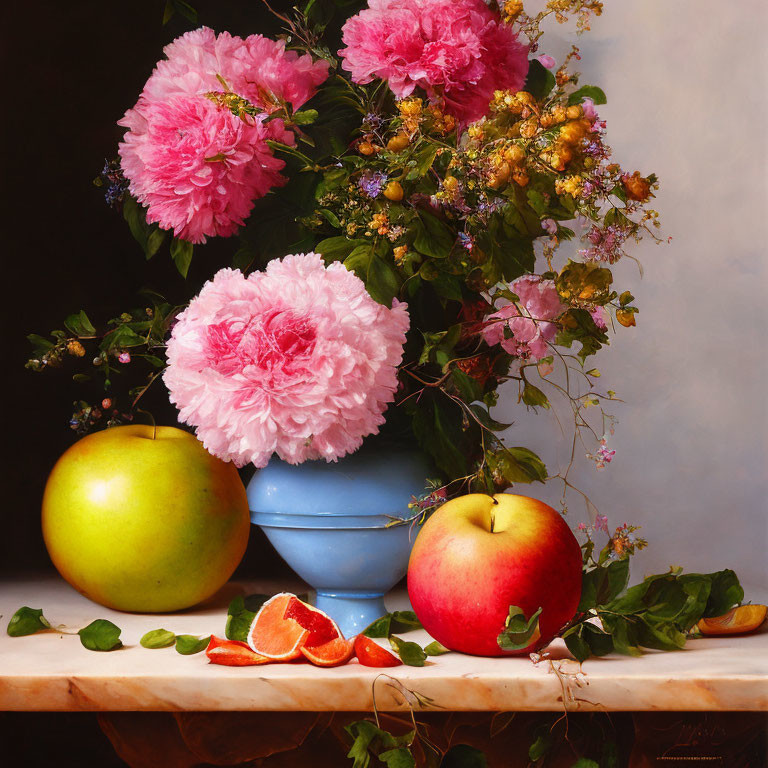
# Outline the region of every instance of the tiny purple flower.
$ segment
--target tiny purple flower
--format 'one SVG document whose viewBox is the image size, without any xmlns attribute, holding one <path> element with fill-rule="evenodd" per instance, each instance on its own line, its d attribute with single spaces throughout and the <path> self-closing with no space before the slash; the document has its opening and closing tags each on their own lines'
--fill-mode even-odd
<svg viewBox="0 0 768 768">
<path fill-rule="evenodd" d="M 550 218 L 546 218 L 541 221 L 542 228 L 551 235 L 555 235 L 557 232 L 557 225 L 556 221 Z"/>
<path fill-rule="evenodd" d="M 130 363 L 131 359 L 130 353 L 126 351 L 122 351 L 118 356 L 118 361 L 123 364 Z"/>
<path fill-rule="evenodd" d="M 358 183 L 362 191 L 371 198 L 375 198 L 380 194 L 388 179 L 387 175 L 379 171 L 372 172 L 366 171 L 361 177 Z"/>
</svg>

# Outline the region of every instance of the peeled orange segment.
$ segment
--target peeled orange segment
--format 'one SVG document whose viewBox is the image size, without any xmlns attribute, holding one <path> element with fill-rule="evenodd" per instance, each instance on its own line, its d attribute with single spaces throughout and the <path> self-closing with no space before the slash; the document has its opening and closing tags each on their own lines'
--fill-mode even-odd
<svg viewBox="0 0 768 768">
<path fill-rule="evenodd" d="M 325 667 L 339 666 L 348 662 L 351 658 L 354 652 L 354 645 L 352 641 L 347 640 L 342 637 L 337 637 L 320 645 L 314 646 L 310 646 L 306 645 L 301 648 L 301 653 L 312 663 L 318 666 Z"/>
<path fill-rule="evenodd" d="M 258 654 L 274 660 L 289 660 L 302 657 L 301 649 L 311 634 L 310 630 L 305 628 L 294 618 L 286 616 L 287 609 L 295 602 L 301 603 L 293 594 L 281 593 L 266 601 L 256 615 L 248 632 L 247 640 L 250 648 Z"/>
<path fill-rule="evenodd" d="M 747 633 L 758 629 L 765 621 L 768 610 L 768 606 L 756 604 L 758 605 L 745 605 L 733 608 L 722 616 L 701 619 L 697 626 L 703 635 L 726 635 Z"/>
<path fill-rule="evenodd" d="M 273 660 L 256 653 L 245 643 L 239 641 L 227 640 L 212 636 L 206 651 L 210 663 L 229 666 L 247 666 L 258 665 L 272 662 Z"/>
<path fill-rule="evenodd" d="M 285 619 L 292 619 L 296 621 L 310 633 L 304 646 L 311 647 L 316 647 L 330 642 L 343 636 L 335 622 L 324 612 L 296 598 L 289 603 L 284 615 Z"/>
<path fill-rule="evenodd" d="M 392 667 L 401 665 L 402 661 L 393 654 L 380 646 L 374 641 L 361 634 L 356 637 L 354 641 L 354 652 L 357 657 L 360 664 L 369 667 Z"/>
</svg>

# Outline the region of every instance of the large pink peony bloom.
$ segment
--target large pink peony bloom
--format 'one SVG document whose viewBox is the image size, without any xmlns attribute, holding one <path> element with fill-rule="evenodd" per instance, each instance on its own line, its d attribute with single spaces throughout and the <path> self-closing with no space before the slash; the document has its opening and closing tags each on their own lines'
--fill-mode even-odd
<svg viewBox="0 0 768 768">
<path fill-rule="evenodd" d="M 166 100 L 142 99 L 120 122 L 129 129 L 120 145 L 123 172 L 130 181 L 129 189 L 141 204 L 147 207 L 147 221 L 174 231 L 175 236 L 196 243 L 204 242 L 210 235 L 229 236 L 234 234 L 253 208 L 254 200 L 265 195 L 271 188 L 283 185 L 287 180 L 280 174 L 285 162 L 273 156 L 265 140 L 273 139 L 286 143 L 293 142 L 293 136 L 278 119 L 265 124 L 257 119 L 242 120 L 204 97 L 176 95 Z"/>
<path fill-rule="evenodd" d="M 244 39 L 224 32 L 217 35 L 211 28 L 204 27 L 185 33 L 164 48 L 166 59 L 160 61 L 145 86 L 143 96 L 152 100 L 168 98 L 173 95 L 192 95 L 224 90 L 223 79 L 229 89 L 254 105 L 270 111 L 274 110 L 280 101 L 290 102 L 295 110 L 305 103 L 328 76 L 328 62 L 324 60 L 313 61 L 310 55 L 285 50 L 285 42 L 272 40 L 259 35 L 252 35 Z"/>
<path fill-rule="evenodd" d="M 274 453 L 292 464 L 319 457 L 331 461 L 357 449 L 366 435 L 377 433 L 387 404 L 393 400 L 409 317 L 406 305 L 395 300 L 390 310 L 370 298 L 361 280 L 337 262 L 326 268 L 319 254 L 290 255 L 245 278 L 238 270 L 222 269 L 180 315 L 167 348 L 169 365 L 163 377 L 183 421 L 196 427 L 198 437 L 212 454 L 241 466 L 249 462 L 262 468 Z"/>
<path fill-rule="evenodd" d="M 251 211 L 254 200 L 287 181 L 280 173 L 285 163 L 274 157 L 266 142 L 269 138 L 292 145 L 295 137 L 278 118 L 264 124 L 263 119 L 283 101 L 289 101 L 295 109 L 309 99 L 327 75 L 328 63 L 286 51 L 283 43 L 255 35 L 244 39 L 202 28 L 183 35 L 165 48 L 167 59 L 160 61 L 147 83 L 137 103 L 118 123 L 128 129 L 119 150 L 130 191 L 148 210 L 146 219 L 174 232 L 175 236 L 198 243 L 210 235 L 232 236 Z M 264 111 L 263 115 L 237 117 L 225 106 L 215 103 L 206 94 L 223 93 L 226 89 Z"/>
<path fill-rule="evenodd" d="M 519 298 L 519 304 L 508 304 L 486 318 L 487 324 L 483 331 L 483 337 L 489 345 L 499 344 L 509 353 L 525 360 L 531 359 L 538 360 L 548 355 L 548 344 L 554 341 L 558 327 L 552 322 L 567 309 L 561 302 L 553 281 L 543 280 L 537 276 L 527 275 L 514 281 L 510 287 Z M 511 338 L 505 338 L 504 330 L 506 326 L 511 333 Z"/>
<path fill-rule="evenodd" d="M 345 48 L 339 51 L 344 69 L 350 72 L 354 81 L 363 84 L 371 82 L 374 77 L 385 79 L 397 98 L 405 98 L 419 86 L 432 98 L 442 98 L 446 110 L 463 122 L 471 122 L 487 114 L 489 103 L 495 89 L 519 90 L 523 86 L 528 69 L 527 47 L 519 42 L 510 27 L 501 23 L 499 17 L 480 0 L 369 0 L 369 7 L 347 21 L 343 29 Z"/>
</svg>

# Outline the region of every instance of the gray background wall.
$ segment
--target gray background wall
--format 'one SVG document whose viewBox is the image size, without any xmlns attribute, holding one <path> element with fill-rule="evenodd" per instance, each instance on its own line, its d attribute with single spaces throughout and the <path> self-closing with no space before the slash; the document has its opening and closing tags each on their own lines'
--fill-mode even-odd
<svg viewBox="0 0 768 768">
<path fill-rule="evenodd" d="M 603 387 L 613 389 L 625 402 L 609 409 L 620 419 L 609 447 L 617 450 L 613 463 L 599 472 L 581 450 L 572 477 L 615 526 L 626 521 L 641 525 L 651 545 L 635 559 L 634 576 L 665 570 L 672 563 L 694 571 L 733 567 L 748 584 L 766 586 L 768 417 L 766 406 L 766 260 L 768 99 L 767 4 L 764 0 L 741 0 L 731 3 L 695 0 L 606 1 L 604 15 L 594 21 L 592 31 L 580 38 L 582 83 L 600 84 L 609 99 L 598 111 L 608 122 L 608 141 L 625 169 L 658 174 L 662 183 L 655 206 L 662 214 L 663 233 L 674 237 L 670 245 L 656 246 L 649 240 L 632 250 L 646 269 L 641 280 L 635 265 L 627 259 L 615 268 L 616 285 L 631 289 L 640 310 L 637 328 L 618 328 L 611 347 L 597 356 Z M 525 445 L 539 451 L 554 473 L 566 466 L 570 448 L 550 412 L 530 413 L 515 403 L 515 391 L 508 390 L 497 412 L 517 421 L 508 434 L 509 445 Z M 550 45 L 540 50 L 561 62 L 570 45 L 570 30 L 553 24 L 548 29 Z M 589 521 L 583 502 L 571 493 L 568 522 Z M 562 485 L 554 480 L 542 491 L 531 486 L 531 492 L 554 503 L 559 497 Z M 576 247 L 564 244 L 559 258 L 565 259 Z M 568 429 L 568 413 L 559 409 L 564 428 Z"/>
</svg>

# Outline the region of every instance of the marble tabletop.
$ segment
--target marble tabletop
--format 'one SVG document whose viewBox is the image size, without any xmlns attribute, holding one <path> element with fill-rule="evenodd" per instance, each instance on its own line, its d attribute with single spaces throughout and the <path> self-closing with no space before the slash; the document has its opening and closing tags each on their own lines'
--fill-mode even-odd
<svg viewBox="0 0 768 768">
<path fill-rule="evenodd" d="M 341 667 L 326 669 L 295 663 L 233 668 L 209 664 L 204 653 L 183 657 L 173 647 L 151 651 L 138 645 L 144 632 L 161 627 L 182 634 L 223 636 L 227 602 L 237 594 L 284 591 L 289 584 L 231 582 L 205 605 L 184 612 L 166 615 L 119 613 L 90 602 L 56 576 L 0 582 L 0 710 L 33 711 L 212 711 L 216 710 L 327 711 L 370 711 L 374 707 L 391 711 L 426 705 L 457 711 L 674 711 L 723 711 L 768 710 L 768 628 L 744 637 L 704 638 L 690 641 L 685 651 L 651 652 L 638 659 L 615 655 L 586 661 L 581 667 L 567 656 L 564 646 L 555 644 L 552 658 L 535 664 L 528 658 L 488 659 L 453 653 L 433 658 L 422 668 L 404 666 L 382 671 L 361 666 L 355 660 Z M 105 653 L 88 651 L 76 636 L 51 630 L 20 638 L 9 637 L 4 630 L 12 614 L 22 605 L 41 609 L 52 624 L 79 628 L 98 618 L 110 619 L 122 629 L 123 649 Z M 387 600 L 390 610 L 407 608 L 407 595 L 396 591 Z M 423 645 L 430 641 L 424 630 L 403 635 Z"/>
</svg>

